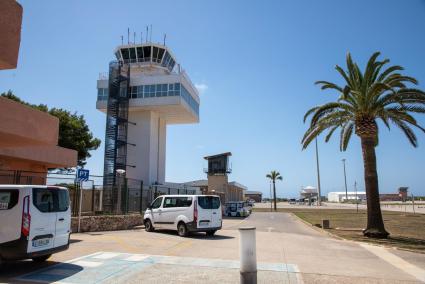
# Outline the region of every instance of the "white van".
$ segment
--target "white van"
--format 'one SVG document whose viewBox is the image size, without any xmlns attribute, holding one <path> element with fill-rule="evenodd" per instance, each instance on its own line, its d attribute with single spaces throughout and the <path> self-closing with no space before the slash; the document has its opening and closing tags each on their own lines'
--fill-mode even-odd
<svg viewBox="0 0 425 284">
<path fill-rule="evenodd" d="M 6 260 L 31 259 L 35 261 L 45 261 L 54 253 L 68 249 L 69 245 L 69 240 L 71 220 L 71 214 L 68 189 L 63 187 L 31 185 L 0 185 L 0 260 Z"/>
<path fill-rule="evenodd" d="M 208 236 L 213 236 L 217 230 L 221 229 L 222 225 L 222 213 L 220 197 L 211 195 L 164 195 L 156 198 L 151 204 L 145 212 L 144 217 L 144 223 L 146 231 L 150 232 L 157 228 L 170 229 L 176 230 L 180 236 L 186 236 L 191 232 L 206 232 Z"/>
</svg>

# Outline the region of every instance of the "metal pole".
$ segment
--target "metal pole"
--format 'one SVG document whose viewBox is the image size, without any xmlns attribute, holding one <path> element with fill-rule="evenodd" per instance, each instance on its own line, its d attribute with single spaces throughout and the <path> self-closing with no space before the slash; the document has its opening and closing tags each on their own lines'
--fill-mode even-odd
<svg viewBox="0 0 425 284">
<path fill-rule="evenodd" d="M 81 219 L 82 203 L 82 181 L 80 181 L 80 189 L 78 190 L 80 190 L 79 194 L 80 192 L 79 201 L 79 205 L 78 222 L 78 233 L 80 233 L 80 227 Z"/>
<path fill-rule="evenodd" d="M 415 195 L 411 194 L 412 198 L 412 204 L 413 214 L 415 214 L 414 201 L 414 196 Z"/>
<path fill-rule="evenodd" d="M 143 181 L 141 181 L 140 187 L 141 185 L 140 196 L 140 213 L 142 213 L 143 209 Z"/>
<path fill-rule="evenodd" d="M 357 187 L 357 183 L 356 180 L 354 184 L 355 190 L 356 204 L 356 211 L 358 214 L 358 202 Z"/>
<path fill-rule="evenodd" d="M 117 202 L 116 213 L 119 214 L 120 214 L 121 208 L 121 177 L 119 173 L 118 175 L 118 180 L 117 197 Z"/>
<path fill-rule="evenodd" d="M 318 147 L 317 138 L 315 139 L 316 157 L 316 162 L 317 174 L 318 192 L 317 206 L 321 206 L 321 190 L 320 175 L 319 162 Z"/>
<path fill-rule="evenodd" d="M 344 159 L 346 158 L 342 159 L 344 171 L 344 177 L 345 185 L 346 197 L 346 201 L 348 201 L 348 194 L 347 185 L 346 174 L 346 170 L 345 163 L 346 159 Z"/>
</svg>

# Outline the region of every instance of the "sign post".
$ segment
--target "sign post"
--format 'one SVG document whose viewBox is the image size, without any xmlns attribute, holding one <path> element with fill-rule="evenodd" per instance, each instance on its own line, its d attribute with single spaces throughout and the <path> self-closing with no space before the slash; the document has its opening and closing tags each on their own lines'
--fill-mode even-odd
<svg viewBox="0 0 425 284">
<path fill-rule="evenodd" d="M 77 180 L 79 183 L 79 203 L 78 222 L 78 234 L 80 231 L 81 218 L 82 204 L 82 195 L 83 185 L 83 181 L 88 181 L 89 177 L 89 170 L 83 169 L 78 169 L 77 172 Z"/>
</svg>

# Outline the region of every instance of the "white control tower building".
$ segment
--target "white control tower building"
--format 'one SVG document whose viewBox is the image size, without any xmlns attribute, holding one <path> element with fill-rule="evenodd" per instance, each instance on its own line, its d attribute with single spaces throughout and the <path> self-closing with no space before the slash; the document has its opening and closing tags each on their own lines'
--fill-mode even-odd
<svg viewBox="0 0 425 284">
<path fill-rule="evenodd" d="M 168 124 L 198 123 L 200 101 L 198 92 L 185 72 L 181 68 L 174 56 L 167 46 L 151 43 L 131 44 L 118 46 L 115 50 L 116 61 L 111 61 L 108 74 L 101 75 L 97 83 L 98 94 L 96 108 L 107 115 L 105 140 L 104 189 L 113 188 L 117 185 L 119 177 L 125 176 L 126 178 L 143 181 L 143 185 L 161 184 L 165 182 L 166 138 L 166 129 Z"/>
</svg>

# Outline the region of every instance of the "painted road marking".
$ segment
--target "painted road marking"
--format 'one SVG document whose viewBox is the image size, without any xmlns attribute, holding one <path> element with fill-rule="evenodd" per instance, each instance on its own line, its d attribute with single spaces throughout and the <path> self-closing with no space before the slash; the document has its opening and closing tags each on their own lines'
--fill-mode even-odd
<svg viewBox="0 0 425 284">
<path fill-rule="evenodd" d="M 144 260 L 150 256 L 148 255 L 133 255 L 131 256 L 126 258 L 123 260 L 130 261 L 140 261 Z"/>
<path fill-rule="evenodd" d="M 102 253 L 100 254 L 99 254 L 95 256 L 93 256 L 93 258 L 100 259 L 109 259 L 117 256 L 118 255 L 120 254 L 118 253 Z"/>
<path fill-rule="evenodd" d="M 66 283 L 70 284 L 93 283 L 112 282 L 116 283 L 120 282 L 125 283 L 126 279 L 132 275 L 143 272 L 151 266 L 157 264 L 164 264 L 180 266 L 205 267 L 231 269 L 239 269 L 240 265 L 239 261 L 233 260 L 213 259 L 171 256 L 119 253 L 100 252 L 95 254 L 90 255 L 41 269 L 37 271 L 20 276 L 14 279 L 16 280 L 43 283 Z M 264 271 L 288 272 L 298 274 L 299 271 L 297 266 L 292 264 L 278 263 L 258 263 L 257 268 Z"/>
<path fill-rule="evenodd" d="M 85 267 L 97 267 L 103 264 L 102 263 L 102 262 L 85 261 L 81 260 L 79 261 L 73 263 L 73 264 L 78 266 Z"/>
<path fill-rule="evenodd" d="M 425 270 L 418 267 L 393 254 L 388 251 L 387 249 L 382 247 L 364 244 L 359 244 L 361 246 L 377 256 L 382 259 L 405 272 L 413 276 L 420 281 L 425 282 Z"/>
</svg>

